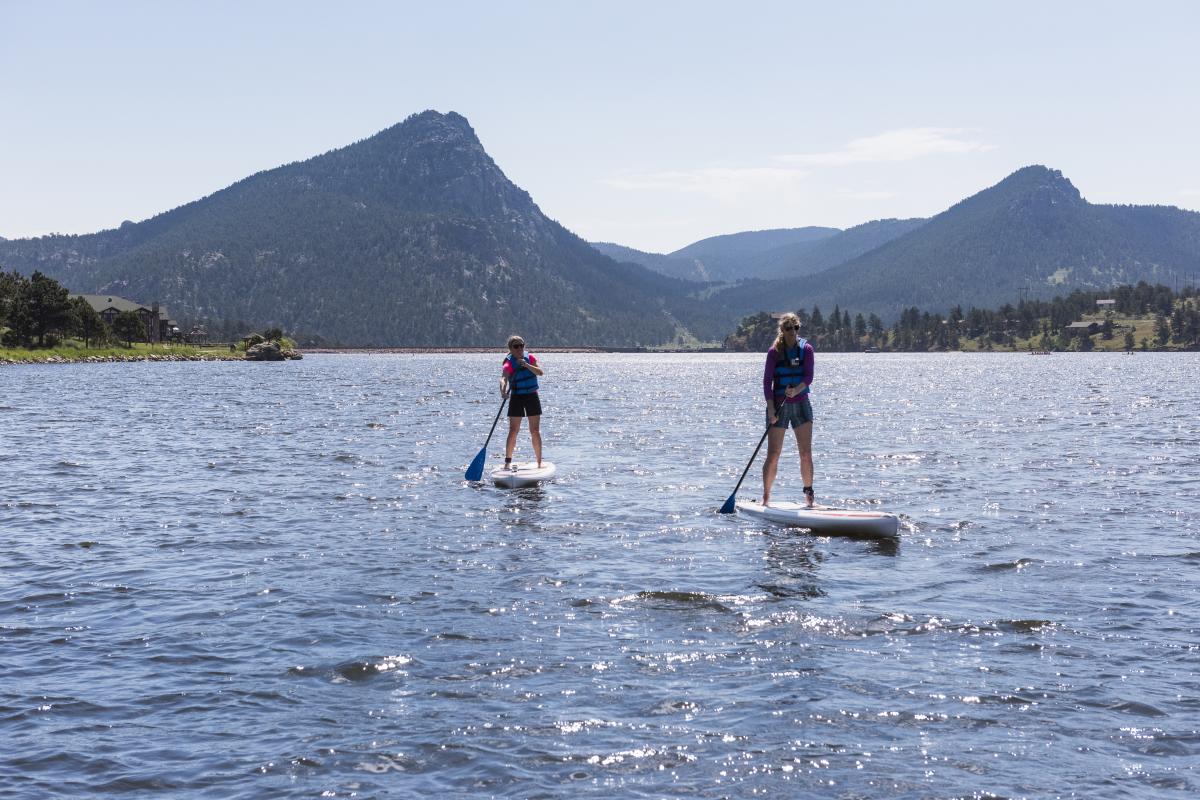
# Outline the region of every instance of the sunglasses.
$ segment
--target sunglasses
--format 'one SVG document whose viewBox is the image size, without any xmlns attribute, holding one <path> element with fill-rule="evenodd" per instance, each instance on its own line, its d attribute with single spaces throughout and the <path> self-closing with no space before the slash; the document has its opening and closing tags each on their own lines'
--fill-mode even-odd
<svg viewBox="0 0 1200 800">
<path fill-rule="evenodd" d="M 783 326 L 783 330 L 788 331 L 796 331 L 800 330 L 800 325 L 792 325 L 790 326 Z"/>
<path fill-rule="evenodd" d="M 510 349 L 522 349 L 526 346 L 523 344 L 513 344 L 515 345 L 510 345 Z"/>
</svg>

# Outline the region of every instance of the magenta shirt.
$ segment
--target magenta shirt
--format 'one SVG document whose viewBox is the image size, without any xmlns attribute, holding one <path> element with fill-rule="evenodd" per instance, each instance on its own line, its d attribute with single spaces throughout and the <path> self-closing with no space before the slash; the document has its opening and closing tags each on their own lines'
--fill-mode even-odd
<svg viewBox="0 0 1200 800">
<path fill-rule="evenodd" d="M 774 375 L 778 354 L 773 345 L 767 352 L 763 378 L 763 387 L 765 399 L 773 401 L 775 393 Z M 812 344 L 806 341 L 803 348 L 802 365 L 802 381 L 807 386 L 811 386 L 813 380 L 815 359 Z M 802 402 L 809 394 L 805 393 L 794 397 L 784 399 L 785 403 L 793 404 Z"/>
</svg>

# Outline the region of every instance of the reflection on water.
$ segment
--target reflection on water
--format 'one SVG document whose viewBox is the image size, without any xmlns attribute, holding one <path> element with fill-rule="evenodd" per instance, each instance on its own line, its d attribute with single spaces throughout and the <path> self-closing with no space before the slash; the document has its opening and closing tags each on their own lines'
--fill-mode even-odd
<svg viewBox="0 0 1200 800">
<path fill-rule="evenodd" d="M 561 470 L 553 484 L 513 491 L 461 480 L 496 414 L 493 356 L 316 356 L 269 370 L 246 363 L 5 367 L 0 416 L 7 495 L 0 499 L 0 620 L 2 783 L 11 796 L 279 797 L 486 796 L 1192 797 L 1197 789 L 1196 563 L 1200 563 L 1194 355 L 1147 355 L 1134 360 L 1094 353 L 1035 360 L 1021 355 L 819 355 L 815 392 L 817 488 L 823 503 L 899 513 L 901 542 L 826 538 L 719 513 L 761 432 L 760 355 L 547 355 L 543 394 L 545 453 Z M 796 451 L 785 449 L 775 495 L 800 499 Z M 758 492 L 756 464 L 742 494 Z M 515 457 L 529 457 L 526 433 Z"/>
</svg>

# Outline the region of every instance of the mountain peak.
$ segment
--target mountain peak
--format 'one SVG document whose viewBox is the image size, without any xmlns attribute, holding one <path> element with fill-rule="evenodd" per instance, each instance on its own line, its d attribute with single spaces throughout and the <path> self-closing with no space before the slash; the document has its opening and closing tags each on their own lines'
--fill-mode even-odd
<svg viewBox="0 0 1200 800">
<path fill-rule="evenodd" d="M 511 183 L 487 153 L 467 119 L 458 113 L 426 110 L 354 144 L 299 164 L 299 170 L 315 180 L 319 174 L 322 185 L 352 196 L 380 199 L 404 209 L 438 213 L 449 212 L 491 217 L 497 216 L 528 215 L 533 208 L 532 201 L 526 193 Z"/>
<path fill-rule="evenodd" d="M 1063 213 L 1067 210 L 1085 207 L 1087 203 L 1073 184 L 1058 170 L 1039 165 L 1030 165 L 1017 170 L 999 182 L 961 201 L 934 218 L 939 219 L 967 216 L 980 220 L 996 219 L 995 215 L 1047 217 Z"/>
<path fill-rule="evenodd" d="M 1061 200 L 1076 204 L 1084 202 L 1079 190 L 1059 170 L 1040 165 L 1030 165 L 1017 170 L 997 184 L 993 189 L 1019 193 L 1039 197 L 1045 200 Z"/>
<path fill-rule="evenodd" d="M 447 141 L 464 141 L 479 145 L 478 137 L 466 118 L 454 111 L 443 113 L 433 110 L 427 110 L 409 116 L 404 120 L 380 132 L 377 136 L 401 136 L 414 139 L 422 138 Z"/>
</svg>

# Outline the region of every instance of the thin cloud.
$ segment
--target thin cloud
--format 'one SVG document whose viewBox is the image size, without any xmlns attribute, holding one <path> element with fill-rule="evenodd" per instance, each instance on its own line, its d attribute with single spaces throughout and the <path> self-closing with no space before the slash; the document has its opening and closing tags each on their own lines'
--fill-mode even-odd
<svg viewBox="0 0 1200 800">
<path fill-rule="evenodd" d="M 1182 189 L 1179 193 L 1181 196 L 1188 197 L 1200 197 L 1200 189 Z"/>
<path fill-rule="evenodd" d="M 734 200 L 746 194 L 760 192 L 767 189 L 786 188 L 801 182 L 808 171 L 787 167 L 765 167 L 721 168 L 717 167 L 643 173 L 626 172 L 611 178 L 602 179 L 601 183 L 618 189 L 642 191 L 670 191 L 701 194 L 721 200 Z"/>
<path fill-rule="evenodd" d="M 967 138 L 968 129 L 927 127 L 899 129 L 852 140 L 839 150 L 821 153 L 779 155 L 773 158 L 774 166 L 710 167 L 681 170 L 646 172 L 627 171 L 600 181 L 604 185 L 625 191 L 663 191 L 702 195 L 732 203 L 747 195 L 796 187 L 811 173 L 811 167 L 842 166 L 856 164 L 906 161 L 930 156 L 975 153 L 996 149 L 993 145 Z M 845 196 L 857 199 L 887 199 L 896 195 L 889 192 L 846 192 Z"/>
<path fill-rule="evenodd" d="M 777 159 L 783 163 L 810 166 L 843 166 L 853 164 L 907 161 L 935 155 L 954 155 L 990 151 L 996 146 L 963 137 L 970 131 L 959 128 L 939 128 L 928 127 L 897 129 L 873 136 L 854 139 L 838 150 L 820 153 L 781 155 Z"/>
</svg>

